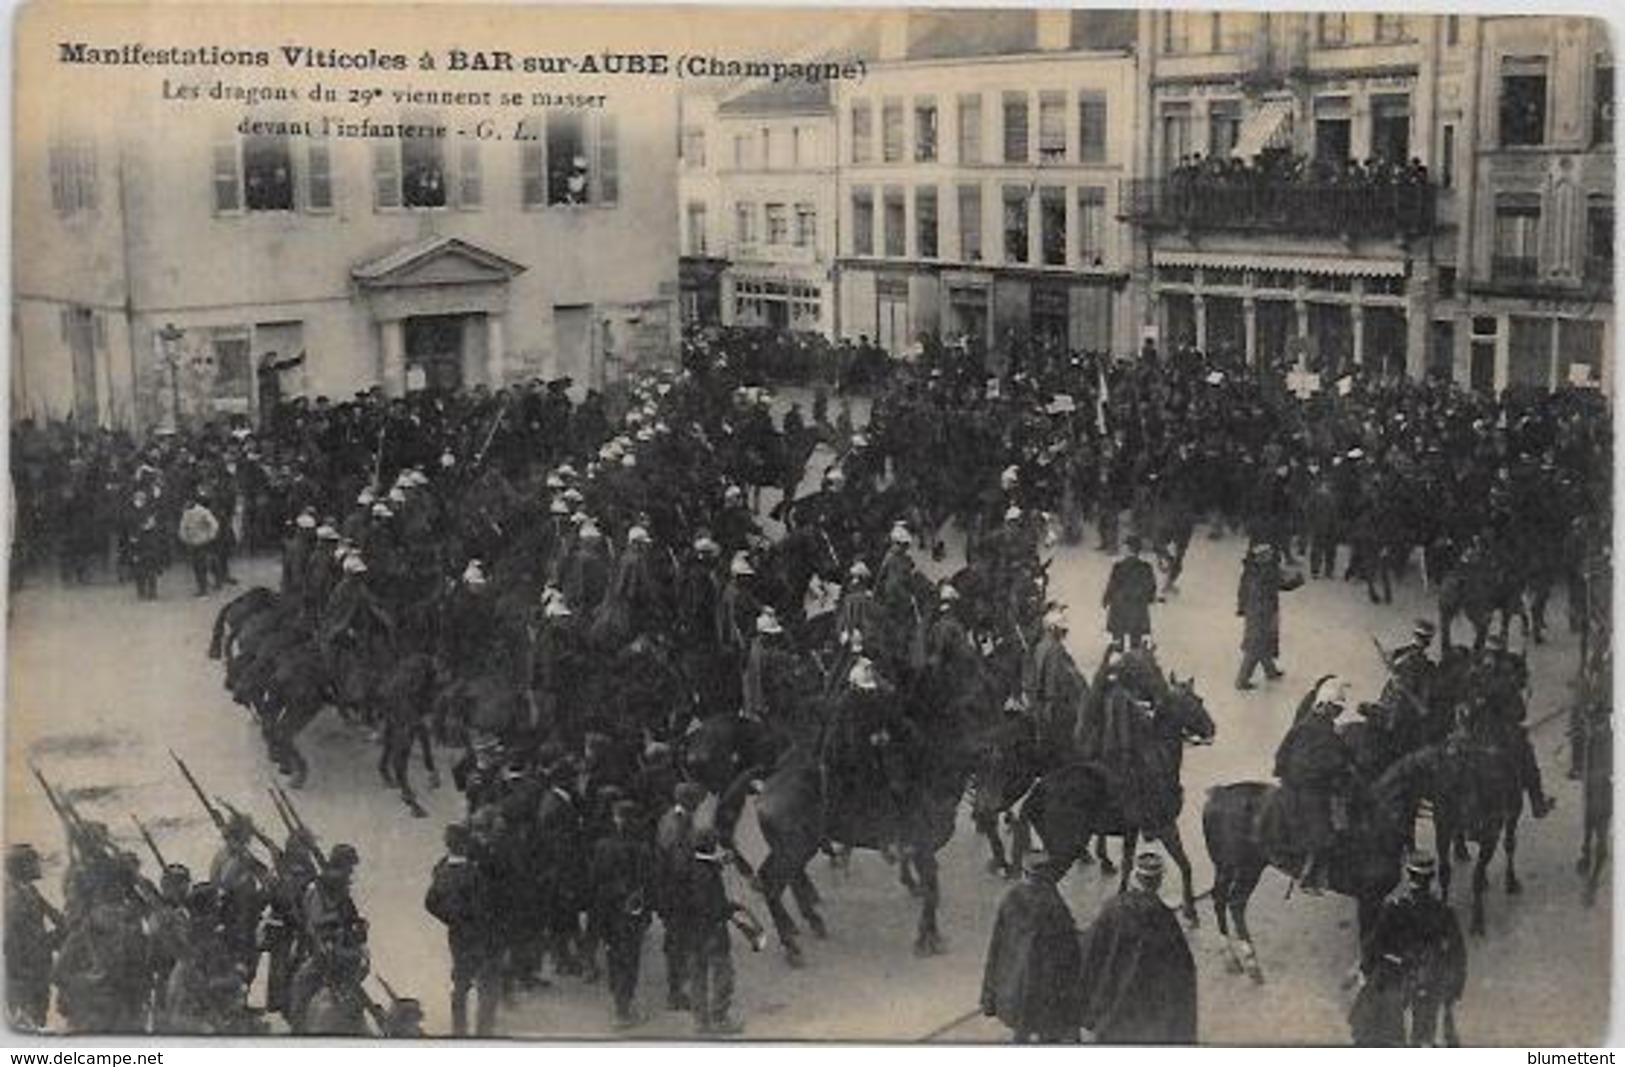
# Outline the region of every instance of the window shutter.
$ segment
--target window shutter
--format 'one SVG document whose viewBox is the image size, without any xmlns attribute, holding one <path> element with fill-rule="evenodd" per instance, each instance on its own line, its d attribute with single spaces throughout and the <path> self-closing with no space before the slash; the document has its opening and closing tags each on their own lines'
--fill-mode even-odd
<svg viewBox="0 0 1625 1067">
<path fill-rule="evenodd" d="M 241 209 L 241 188 L 238 146 L 234 139 L 215 143 L 212 152 L 213 178 L 216 212 L 234 212 Z"/>
<path fill-rule="evenodd" d="M 307 153 L 307 209 L 314 211 L 332 210 L 333 204 L 330 146 L 325 141 L 314 140 L 309 143 Z"/>
<path fill-rule="evenodd" d="M 598 122 L 597 165 L 595 169 L 598 185 L 596 203 L 611 205 L 618 203 L 619 186 L 618 171 L 618 157 L 619 153 L 617 121 L 613 115 L 601 115 Z"/>
<path fill-rule="evenodd" d="M 395 208 L 401 206 L 400 174 L 398 145 L 391 140 L 373 145 L 373 165 L 375 208 Z"/>
<path fill-rule="evenodd" d="M 460 145 L 458 199 L 458 206 L 465 208 L 477 208 L 482 205 L 483 197 L 482 169 L 478 142 L 468 139 Z"/>
<path fill-rule="evenodd" d="M 521 149 L 521 178 L 522 206 L 529 208 L 541 206 L 547 202 L 547 180 L 544 147 L 541 141 L 522 144 Z"/>
</svg>

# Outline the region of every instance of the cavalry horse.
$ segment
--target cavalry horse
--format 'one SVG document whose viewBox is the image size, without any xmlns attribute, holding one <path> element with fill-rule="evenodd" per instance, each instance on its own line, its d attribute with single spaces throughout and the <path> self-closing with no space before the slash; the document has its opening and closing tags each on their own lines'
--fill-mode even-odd
<svg viewBox="0 0 1625 1067">
<path fill-rule="evenodd" d="M 1246 908 L 1266 869 L 1274 867 L 1295 877 L 1305 858 L 1272 832 L 1281 788 L 1271 783 L 1243 782 L 1210 788 L 1202 813 L 1204 838 L 1215 873 L 1212 897 L 1217 923 L 1226 940 L 1228 968 L 1234 973 L 1247 973 L 1257 983 L 1265 980 L 1246 920 Z M 1370 930 L 1380 904 L 1399 883 L 1408 836 L 1408 814 L 1398 773 L 1391 768 L 1371 787 L 1363 804 L 1357 805 L 1350 829 L 1334 844 L 1328 856 L 1328 884 L 1334 892 L 1355 899 L 1361 941 Z"/>
<path fill-rule="evenodd" d="M 1184 803 L 1180 781 L 1185 744 L 1211 744 L 1217 729 L 1194 685 L 1194 679 L 1179 680 L 1170 674 L 1165 693 L 1153 701 L 1147 736 L 1138 741 L 1142 764 L 1128 773 L 1139 778 L 1131 798 L 1126 787 L 1128 777 L 1115 761 L 1073 761 L 1042 775 L 1020 806 L 1015 821 L 1013 866 L 1019 868 L 1028 844 L 1028 827 L 1035 828 L 1045 850 L 1056 863 L 1068 866 L 1085 855 L 1091 837 L 1101 837 L 1103 873 L 1112 873 L 1103 850 L 1106 835 L 1125 839 L 1120 888 L 1126 890 L 1136 844 L 1141 839 L 1160 842 L 1182 874 L 1182 915 L 1191 926 L 1198 922 L 1190 864 L 1177 823 Z"/>
<path fill-rule="evenodd" d="M 1473 649 L 1482 650 L 1496 615 L 1500 616 L 1500 635 L 1506 639 L 1514 614 L 1520 619 L 1523 632 L 1528 635 L 1531 625 L 1529 615 L 1524 605 L 1523 579 L 1517 564 L 1503 553 L 1469 551 L 1453 561 L 1444 558 L 1448 553 L 1440 552 L 1440 565 L 1446 569 L 1438 588 L 1439 631 L 1442 647 L 1450 647 L 1453 624 L 1458 615 L 1465 615 L 1474 632 Z"/>
</svg>

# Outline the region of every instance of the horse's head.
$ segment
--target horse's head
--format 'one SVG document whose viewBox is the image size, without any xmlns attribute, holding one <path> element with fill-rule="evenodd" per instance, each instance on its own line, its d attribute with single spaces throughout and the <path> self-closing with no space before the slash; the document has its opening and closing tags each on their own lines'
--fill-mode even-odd
<svg viewBox="0 0 1625 1067">
<path fill-rule="evenodd" d="M 981 748 L 976 768 L 973 810 L 977 815 L 992 815 L 1006 810 L 1030 787 L 1037 774 L 1037 762 L 1029 724 L 1023 719 L 1009 719 L 989 737 Z"/>
<path fill-rule="evenodd" d="M 1166 698 L 1158 707 L 1159 717 L 1165 718 L 1166 722 L 1178 731 L 1180 738 L 1202 744 L 1212 743 L 1216 736 L 1216 724 L 1205 706 L 1205 702 L 1196 690 L 1194 676 L 1180 680 L 1171 671 L 1168 675 L 1168 689 Z"/>
</svg>

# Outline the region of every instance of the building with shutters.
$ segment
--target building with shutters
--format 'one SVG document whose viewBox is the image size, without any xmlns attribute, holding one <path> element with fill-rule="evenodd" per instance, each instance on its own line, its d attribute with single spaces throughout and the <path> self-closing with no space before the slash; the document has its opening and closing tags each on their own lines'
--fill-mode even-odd
<svg viewBox="0 0 1625 1067">
<path fill-rule="evenodd" d="M 1614 318 L 1614 60 L 1605 23 L 1587 18 L 1500 16 L 1460 19 L 1459 40 L 1476 69 L 1478 92 L 1463 103 L 1474 137 L 1465 181 L 1458 184 L 1460 235 L 1454 284 L 1435 309 L 1433 326 L 1442 367 L 1446 350 L 1455 376 L 1480 388 L 1551 387 L 1575 381 L 1612 389 Z"/>
<path fill-rule="evenodd" d="M 387 394 L 570 376 L 581 386 L 601 385 L 639 364 L 671 357 L 677 334 L 675 99 L 664 90 L 599 97 L 600 106 L 515 110 L 501 139 L 486 136 L 453 107 L 400 111 L 374 103 L 369 136 L 334 136 L 322 126 L 323 107 L 199 105 L 188 112 L 130 87 L 136 75 L 121 70 L 117 98 L 84 93 L 86 71 L 66 73 L 42 61 L 19 98 L 14 167 L 12 414 L 147 429 L 218 414 L 258 415 L 278 395 L 344 398 L 378 385 Z M 237 127 L 247 114 L 262 125 L 246 134 Z M 52 90 L 72 75 L 75 92 Z M 160 127 L 163 137 L 133 134 Z"/>
<path fill-rule="evenodd" d="M 830 82 L 746 82 L 716 97 L 690 95 L 683 97 L 678 196 L 683 260 L 683 318 L 686 323 L 754 326 L 834 337 L 835 196 L 834 121 Z M 862 49 L 862 42 L 852 42 L 842 54 Z"/>
<path fill-rule="evenodd" d="M 839 229 L 839 337 L 872 339 L 893 352 L 907 351 L 923 334 L 965 340 L 987 352 L 1027 337 L 1042 345 L 1083 350 L 1132 349 L 1137 333 L 1130 288 L 1131 230 L 1120 223 L 1119 189 L 1132 172 L 1136 118 L 1132 13 L 1109 11 L 985 11 L 973 12 L 893 12 L 882 19 L 878 57 L 862 81 L 841 84 L 836 99 Z"/>
<path fill-rule="evenodd" d="M 1300 361 L 1332 375 L 1357 364 L 1395 374 L 1447 376 L 1483 389 L 1567 381 L 1566 360 L 1585 362 L 1603 383 L 1611 306 L 1612 72 L 1603 24 L 1580 18 L 1423 16 L 1402 13 L 1149 11 L 1140 15 L 1139 44 L 1143 123 L 1137 179 L 1125 197 L 1125 216 L 1136 228 L 1135 277 L 1146 294 L 1144 329 L 1167 349 L 1190 346 L 1239 362 Z"/>
</svg>

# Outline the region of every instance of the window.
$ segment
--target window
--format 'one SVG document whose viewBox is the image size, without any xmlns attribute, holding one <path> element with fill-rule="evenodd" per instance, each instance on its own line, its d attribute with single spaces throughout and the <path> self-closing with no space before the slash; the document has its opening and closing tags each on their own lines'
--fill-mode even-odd
<svg viewBox="0 0 1625 1067">
<path fill-rule="evenodd" d="M 1042 263 L 1048 266 L 1064 266 L 1067 258 L 1067 196 L 1065 187 L 1047 187 L 1039 190 L 1040 228 L 1040 240 Z"/>
<path fill-rule="evenodd" d="M 1460 21 L 1459 16 L 1448 15 L 1445 22 L 1445 42 L 1447 46 L 1455 46 L 1459 43 Z"/>
<path fill-rule="evenodd" d="M 1259 15 L 1252 12 L 1230 11 L 1214 13 L 1214 47 L 1216 51 L 1231 52 L 1243 52 L 1252 46 L 1260 31 Z"/>
<path fill-rule="evenodd" d="M 1222 160 L 1230 158 L 1239 138 L 1241 123 L 1241 106 L 1239 101 L 1215 101 L 1209 104 L 1209 136 L 1208 155 L 1210 159 Z"/>
<path fill-rule="evenodd" d="M 1163 43 L 1164 51 L 1171 54 L 1180 54 L 1190 52 L 1192 48 L 1193 30 L 1198 20 L 1206 17 L 1206 13 L 1186 10 L 1167 11 L 1164 16 L 1164 34 Z"/>
<path fill-rule="evenodd" d="M 53 209 L 60 214 L 66 215 L 81 211 L 93 211 L 97 205 L 97 172 L 95 146 L 88 141 L 59 140 L 52 143 L 48 151 L 48 167 Z"/>
<path fill-rule="evenodd" d="M 766 243 L 774 246 L 787 244 L 789 240 L 789 219 L 787 207 L 781 203 L 767 203 L 764 209 Z"/>
<path fill-rule="evenodd" d="M 817 243 L 817 207 L 811 203 L 798 203 L 796 207 L 796 216 L 794 240 L 795 247 L 811 247 Z"/>
<path fill-rule="evenodd" d="M 744 202 L 737 202 L 734 209 L 735 219 L 735 238 L 736 244 L 743 246 L 755 243 L 754 205 Z"/>
<path fill-rule="evenodd" d="M 686 209 L 686 241 L 688 254 L 698 256 L 708 255 L 707 206 L 702 202 L 690 202 Z"/>
<path fill-rule="evenodd" d="M 906 211 L 904 190 L 900 187 L 886 186 L 883 196 L 885 256 L 899 258 L 906 256 Z"/>
<path fill-rule="evenodd" d="M 1442 188 L 1450 188 L 1453 183 L 1455 156 L 1455 127 L 1451 124 L 1446 124 L 1442 126 L 1439 174 L 1439 182 Z"/>
<path fill-rule="evenodd" d="M 333 207 L 333 196 L 330 146 L 325 139 L 312 139 L 307 143 L 306 190 L 306 208 L 311 211 L 330 211 Z"/>
<path fill-rule="evenodd" d="M 1398 43 L 1410 40 L 1408 21 L 1404 14 L 1391 13 L 1376 13 L 1375 18 L 1374 36 L 1377 43 Z"/>
<path fill-rule="evenodd" d="M 1440 265 L 1437 270 L 1436 279 L 1436 294 L 1439 299 L 1450 299 L 1455 296 L 1458 278 L 1458 269 L 1454 266 Z"/>
<path fill-rule="evenodd" d="M 545 137 L 539 142 L 525 143 L 521 155 L 521 181 L 524 206 L 537 207 L 543 202 L 539 194 L 545 193 L 545 202 L 550 205 L 615 204 L 619 199 L 619 167 L 618 128 L 614 116 L 601 115 L 591 120 L 585 115 L 561 111 L 548 113 L 545 122 Z"/>
<path fill-rule="evenodd" d="M 1029 158 L 1028 101 L 1026 93 L 1005 93 L 1003 97 L 1003 158 L 1005 162 L 1026 163 Z"/>
<path fill-rule="evenodd" d="M 914 108 L 914 161 L 919 162 L 933 162 L 937 160 L 938 143 L 937 106 L 933 99 L 916 100 Z"/>
<path fill-rule="evenodd" d="M 482 168 L 478 142 L 471 139 L 462 142 L 459 146 L 459 163 L 457 197 L 458 206 L 465 209 L 476 208 L 481 205 L 483 196 Z"/>
<path fill-rule="evenodd" d="M 212 394 L 216 410 L 222 412 L 246 413 L 249 409 L 252 394 L 250 337 L 246 329 L 232 328 L 214 331 L 211 342 L 214 371 Z"/>
<path fill-rule="evenodd" d="M 1611 282 L 1614 269 L 1614 213 L 1612 201 L 1601 197 L 1592 197 L 1587 206 L 1587 227 L 1585 277 L 1589 280 L 1601 282 Z"/>
<path fill-rule="evenodd" d="M 1342 166 L 1351 159 L 1351 124 L 1349 99 L 1343 96 L 1317 98 L 1314 103 L 1315 115 L 1315 131 L 1314 156 L 1317 161 L 1334 166 Z"/>
<path fill-rule="evenodd" d="M 1612 62 L 1604 57 L 1600 57 L 1593 74 L 1592 145 L 1612 145 L 1614 137 L 1614 68 Z"/>
<path fill-rule="evenodd" d="M 904 157 L 905 134 L 903 105 L 901 100 L 889 98 L 882 103 L 882 162 L 892 163 L 901 162 Z"/>
<path fill-rule="evenodd" d="M 1547 85 L 1547 59 L 1543 57 L 1522 58 L 1507 57 L 1502 60 L 1499 112 L 1500 144 L 1504 146 L 1540 145 L 1544 143 Z"/>
<path fill-rule="evenodd" d="M 1105 253 L 1106 219 L 1106 190 L 1102 187 L 1081 187 L 1078 192 L 1080 261 L 1087 266 L 1100 266 Z"/>
<path fill-rule="evenodd" d="M 1065 160 L 1067 136 L 1065 94 L 1058 92 L 1041 92 L 1039 98 L 1039 162 L 1059 162 Z"/>
<path fill-rule="evenodd" d="M 1163 169 L 1166 174 L 1188 160 L 1191 148 L 1191 113 L 1189 103 L 1172 103 L 1164 105 L 1162 117 L 1162 135 Z"/>
<path fill-rule="evenodd" d="M 737 170 L 745 169 L 748 163 L 750 138 L 746 135 L 736 134 L 733 138 L 733 167 Z"/>
<path fill-rule="evenodd" d="M 1535 277 L 1538 269 L 1538 244 L 1541 213 L 1539 194 L 1505 193 L 1497 196 L 1495 202 L 1495 223 L 1492 262 L 1492 276 L 1503 280 Z"/>
<path fill-rule="evenodd" d="M 958 226 L 960 259 L 966 262 L 979 262 L 982 258 L 982 207 L 981 186 L 974 184 L 968 184 L 958 187 Z"/>
<path fill-rule="evenodd" d="M 761 147 L 761 165 L 763 169 L 773 169 L 776 165 L 774 160 L 772 130 L 764 127 L 761 131 L 760 143 Z"/>
<path fill-rule="evenodd" d="M 789 163 L 791 168 L 797 168 L 801 166 L 802 160 L 802 126 L 792 126 L 790 132 L 790 154 Z"/>
<path fill-rule="evenodd" d="M 291 141 L 286 136 L 253 136 L 242 138 L 243 201 L 247 211 L 292 211 L 294 204 L 294 189 Z"/>
<path fill-rule="evenodd" d="M 1325 47 L 1334 47 L 1344 45 L 1348 39 L 1348 14 L 1343 12 L 1329 12 L 1316 15 L 1316 33 L 1318 45 Z"/>
<path fill-rule="evenodd" d="M 546 149 L 548 197 L 549 205 L 576 205 L 586 203 L 589 191 L 587 178 L 586 129 L 585 118 L 579 114 L 563 111 L 554 111 L 547 114 L 545 143 Z"/>
<path fill-rule="evenodd" d="M 704 128 L 693 126 L 684 126 L 681 132 L 680 153 L 685 165 L 692 167 L 704 167 L 706 160 L 706 137 Z"/>
<path fill-rule="evenodd" d="M 401 137 L 399 141 L 399 162 L 400 204 L 405 207 L 423 209 L 444 207 L 448 200 L 444 137 L 423 135 L 432 131 L 423 128 L 434 125 L 428 121 L 409 121 L 405 125 L 414 135 Z"/>
<path fill-rule="evenodd" d="M 962 166 L 982 163 L 982 103 L 980 95 L 966 95 L 958 98 L 958 161 Z"/>
<path fill-rule="evenodd" d="M 1005 186 L 1002 191 L 1003 211 L 1004 261 L 1008 263 L 1027 263 L 1029 258 L 1028 188 L 1020 186 Z"/>
<path fill-rule="evenodd" d="M 937 191 L 934 186 L 922 186 L 915 189 L 915 221 L 916 255 L 922 259 L 935 259 L 938 255 L 938 222 Z"/>
<path fill-rule="evenodd" d="M 872 191 L 866 187 L 853 189 L 851 194 L 853 218 L 852 237 L 852 253 L 858 256 L 872 256 L 874 252 L 874 207 Z"/>
<path fill-rule="evenodd" d="M 1079 95 L 1079 162 L 1087 164 L 1106 162 L 1107 111 L 1107 101 L 1105 93 L 1086 91 Z"/>
<path fill-rule="evenodd" d="M 871 104 L 866 101 L 854 103 L 851 110 L 851 162 L 855 164 L 868 163 L 872 158 L 872 141 L 873 137 Z"/>
<path fill-rule="evenodd" d="M 1381 95 L 1372 97 L 1371 104 L 1372 123 L 1371 140 L 1371 156 L 1397 164 L 1404 164 L 1410 157 L 1409 137 L 1410 125 L 1410 101 L 1408 95 Z"/>
</svg>

